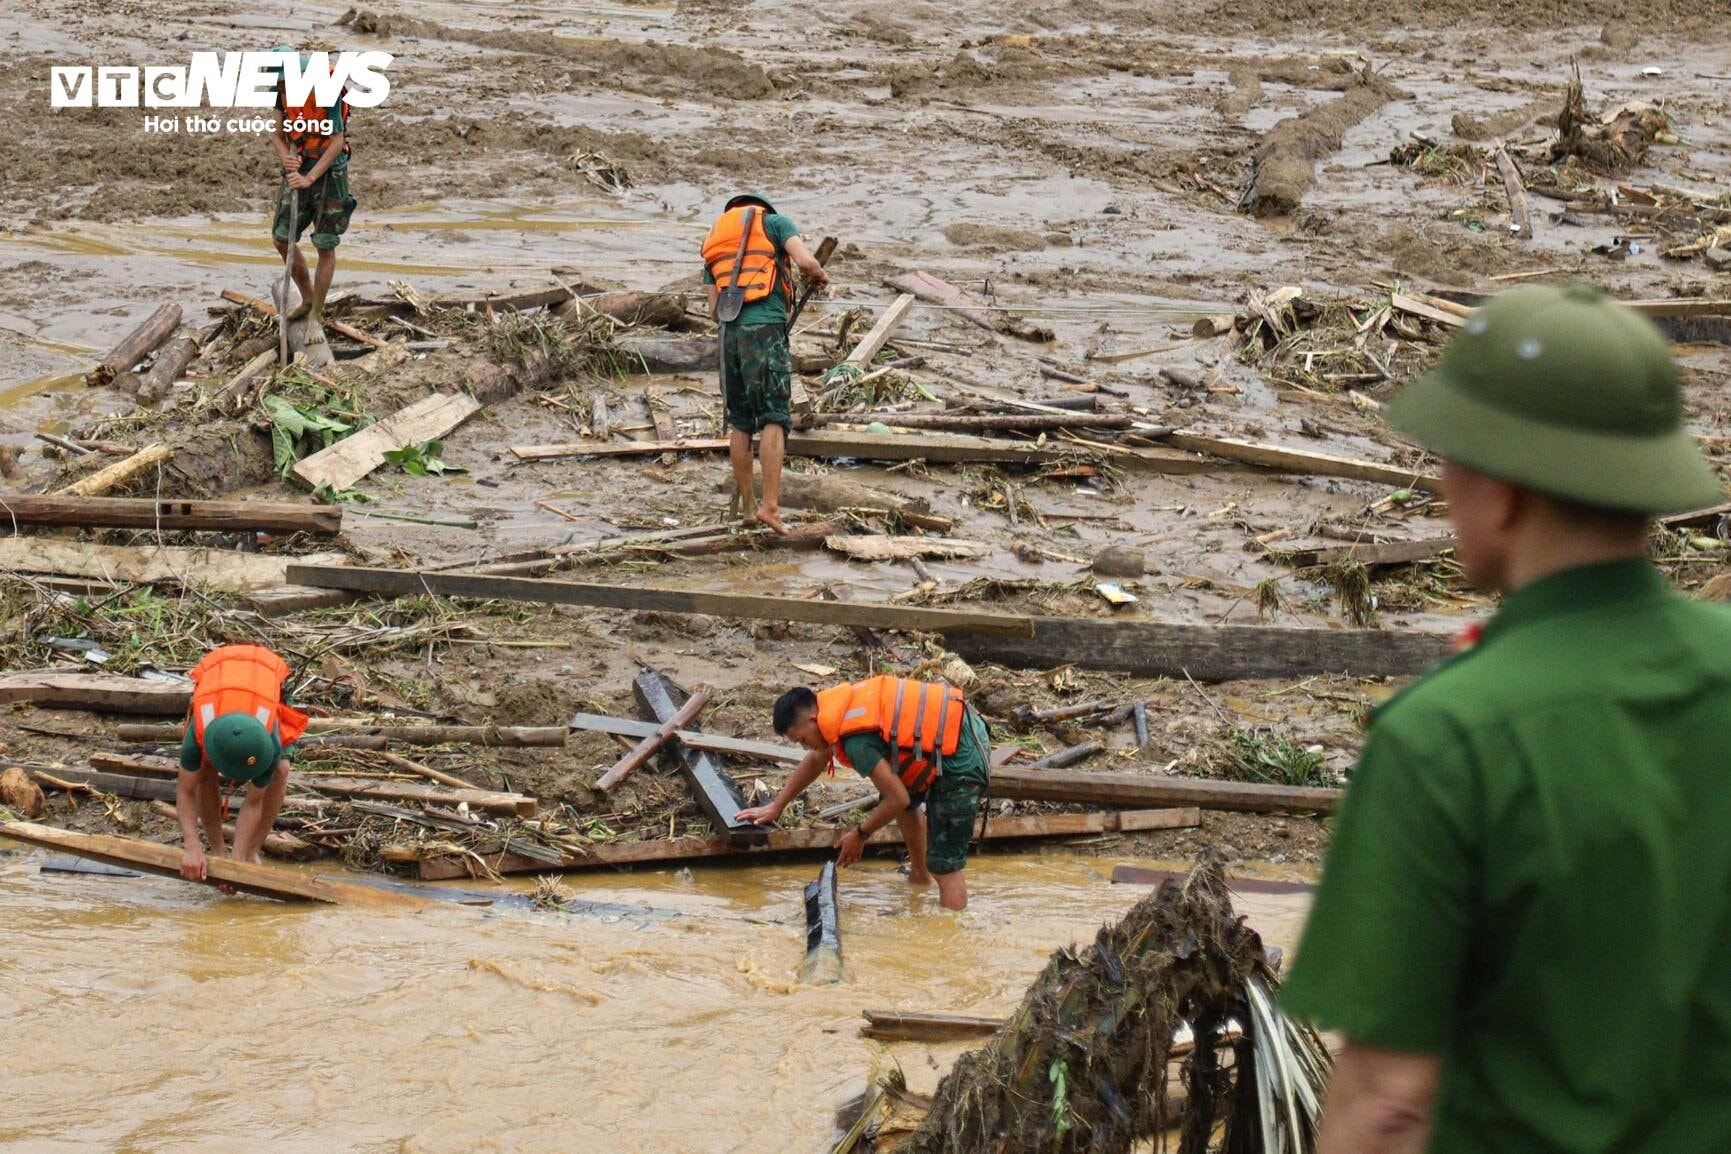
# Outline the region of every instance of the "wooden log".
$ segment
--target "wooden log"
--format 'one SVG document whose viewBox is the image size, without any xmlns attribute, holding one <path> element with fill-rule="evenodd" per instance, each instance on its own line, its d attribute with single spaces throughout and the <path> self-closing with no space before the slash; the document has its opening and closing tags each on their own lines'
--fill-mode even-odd
<svg viewBox="0 0 1731 1154">
<path fill-rule="evenodd" d="M 1133 702 L 1132 713 L 1132 723 L 1135 735 L 1136 747 L 1139 750 L 1146 747 L 1150 739 L 1146 702 L 1142 701 Z"/>
<path fill-rule="evenodd" d="M 472 809 L 512 814 L 522 817 L 534 816 L 538 807 L 537 798 L 523 794 L 481 790 L 457 790 L 427 785 L 371 779 L 324 776 L 291 776 L 291 782 L 316 792 L 333 796 L 442 805 L 451 808 L 466 804 Z"/>
<path fill-rule="evenodd" d="M 59 496 L 95 496 L 127 483 L 149 469 L 170 459 L 174 453 L 166 446 L 158 443 L 147 446 L 131 456 L 101 469 L 57 491 Z"/>
<path fill-rule="evenodd" d="M 246 531 L 332 535 L 342 530 L 343 506 L 337 505 L 231 500 L 203 500 L 103 497 L 74 497 L 52 494 L 8 494 L 0 497 L 0 524 L 9 521 L 19 525 L 187 530 Z"/>
<path fill-rule="evenodd" d="M 1452 550 L 1455 544 L 1452 535 L 1408 541 L 1376 543 L 1360 543 L 1276 553 L 1280 560 L 1295 567 L 1304 568 L 1347 562 L 1376 566 L 1405 564 L 1430 559 Z"/>
<path fill-rule="evenodd" d="M 656 441 L 664 443 L 672 442 L 678 439 L 677 428 L 673 415 L 669 410 L 661 393 L 657 390 L 646 388 L 644 392 L 645 405 L 654 429 Z"/>
<path fill-rule="evenodd" d="M 824 854 L 832 850 L 849 828 L 770 829 L 765 844 L 741 849 L 724 838 L 691 837 L 594 845 L 586 853 L 570 855 L 559 869 L 569 871 L 647 864 L 673 865 L 720 858 L 747 859 L 765 854 Z M 986 823 L 983 840 L 991 842 L 1089 836 L 1119 831 L 1126 818 L 1138 829 L 1189 828 L 1199 824 L 1200 815 L 1195 807 L 1146 811 L 1042 814 L 1001 816 Z M 500 874 L 547 872 L 547 862 L 504 852 L 496 847 L 481 851 L 482 861 Z M 470 876 L 472 864 L 462 857 L 421 858 L 417 869 L 421 880 L 445 880 Z M 901 845 L 900 824 L 893 823 L 868 838 L 868 849 Z"/>
<path fill-rule="evenodd" d="M 889 1041 L 941 1042 L 980 1038 L 994 1034 L 1004 1023 L 1004 1019 L 957 1014 L 866 1009 L 862 1013 L 868 1024 L 860 1029 L 862 1036 Z"/>
<path fill-rule="evenodd" d="M 632 291 L 620 291 L 570 297 L 553 305 L 552 310 L 557 315 L 568 317 L 604 315 L 626 326 L 643 326 L 670 329 L 685 323 L 686 299 L 681 294 Z"/>
<path fill-rule="evenodd" d="M 1439 492 L 1440 482 L 1436 477 L 1377 463 L 1361 461 L 1308 451 L 1290 449 L 1229 438 L 1222 438 L 1177 431 L 1164 436 L 1162 440 L 1179 448 L 1283 472 L 1340 477 L 1402 487 L 1416 487 Z"/>
<path fill-rule="evenodd" d="M 1332 813 L 1344 790 L 1298 787 L 1189 778 L 1168 777 L 1154 773 L 1102 772 L 1005 766 L 991 774 L 986 796 L 1021 801 L 1041 801 L 1134 808 L 1153 806 L 1192 806 L 1204 809 L 1255 812 Z"/>
<path fill-rule="evenodd" d="M 1203 317 L 1194 322 L 1192 329 L 1193 337 L 1197 339 L 1209 339 L 1219 336 L 1228 335 L 1235 331 L 1238 318 L 1232 314 L 1218 314 Z"/>
<path fill-rule="evenodd" d="M 196 337 L 188 335 L 172 341 L 157 356 L 150 369 L 141 380 L 137 393 L 137 400 L 144 405 L 153 405 L 165 397 L 186 369 L 199 355 L 200 343 Z"/>
<path fill-rule="evenodd" d="M 754 741 L 711 734 L 689 729 L 679 729 L 675 735 L 683 744 L 703 751 L 787 764 L 797 764 L 806 755 L 804 748 L 790 743 Z M 567 724 L 570 729 L 639 738 L 647 737 L 659 731 L 659 725 L 654 722 L 577 712 Z"/>
<path fill-rule="evenodd" d="M 1068 429 L 1126 429 L 1132 426 L 1131 415 L 1123 413 L 1076 413 L 1064 415 L 1027 413 L 999 414 L 901 413 L 827 413 L 811 415 L 801 426 L 880 423 L 901 428 L 948 430 L 967 432 L 1038 432 Z"/>
<path fill-rule="evenodd" d="M 807 941 L 806 952 L 800 968 L 800 982 L 810 984 L 831 984 L 841 981 L 843 974 L 841 944 L 839 934 L 839 904 L 837 890 L 837 868 L 834 861 L 823 863 L 818 878 L 804 888 L 803 895 L 807 924 Z"/>
<path fill-rule="evenodd" d="M 905 561 L 915 558 L 951 558 L 978 559 L 989 555 L 995 550 L 984 543 L 944 537 L 835 534 L 826 538 L 823 543 L 829 550 L 862 562 Z"/>
<path fill-rule="evenodd" d="M 916 269 L 900 276 L 885 279 L 884 283 L 899 292 L 907 293 L 957 312 L 960 316 L 983 328 L 1033 342 L 1044 343 L 1053 340 L 1052 331 L 1003 311 L 995 312 L 989 311 L 957 288 L 928 273 Z"/>
<path fill-rule="evenodd" d="M 768 829 L 751 822 L 739 820 L 737 815 L 745 806 L 744 796 L 737 784 L 710 754 L 681 744 L 676 746 L 681 773 L 699 808 L 715 830 L 732 845 L 741 846 L 761 844 L 768 838 Z M 645 717 L 665 728 L 678 729 L 684 724 L 680 717 L 690 700 L 682 689 L 666 677 L 652 670 L 646 670 L 634 680 L 633 693 Z"/>
<path fill-rule="evenodd" d="M 848 511 L 871 513 L 881 512 L 894 516 L 907 525 L 940 533 L 949 533 L 954 525 L 950 518 L 932 514 L 927 503 L 863 485 L 831 473 L 824 474 L 789 473 L 783 476 L 781 503 L 785 508 L 806 509 L 829 513 Z"/>
<path fill-rule="evenodd" d="M 0 537 L 0 570 L 141 583 L 171 582 L 186 587 L 204 586 L 234 593 L 258 590 L 286 584 L 285 572 L 291 560 L 329 562 L 342 560 L 343 554 L 327 553 L 292 558 L 205 547 L 147 546 L 110 546 L 40 537 Z"/>
<path fill-rule="evenodd" d="M 352 486 L 385 463 L 384 453 L 444 437 L 483 407 L 480 402 L 464 393 L 434 393 L 296 463 L 289 472 L 301 483 L 314 490 L 326 487 L 339 492 Z"/>
<path fill-rule="evenodd" d="M 37 431 L 32 435 L 37 439 L 64 451 L 74 458 L 91 455 L 95 450 L 85 444 L 45 432 Z M 124 451 L 126 455 L 130 455 L 134 450 L 130 447 L 126 447 Z"/>
<path fill-rule="evenodd" d="M 689 696 L 673 715 L 658 726 L 655 732 L 642 738 L 632 749 L 595 782 L 595 788 L 604 793 L 610 792 L 645 763 L 680 730 L 691 724 L 710 700 L 709 690 L 701 688 Z"/>
<path fill-rule="evenodd" d="M 107 386 L 119 374 L 130 370 L 172 334 L 180 325 L 182 308 L 177 304 L 166 304 L 159 307 L 106 355 L 86 376 L 87 383 L 93 387 Z"/>
<path fill-rule="evenodd" d="M 265 855 L 291 861 L 309 861 L 319 856 L 319 848 L 290 833 L 279 830 L 273 830 L 267 833 L 261 848 Z M 151 808 L 159 814 L 172 820 L 178 821 L 178 810 L 175 804 L 163 801 L 152 801 Z M 235 824 L 231 822 L 223 825 L 223 832 L 231 846 L 235 837 Z"/>
<path fill-rule="evenodd" d="M 1499 139 L 1494 144 L 1494 157 L 1510 208 L 1510 234 L 1518 239 L 1532 240 L 1533 232 L 1525 188 L 1518 167 L 1508 153 L 1504 142 Z"/>
<path fill-rule="evenodd" d="M 326 319 L 324 325 L 330 331 L 347 338 L 367 345 L 375 349 L 385 347 L 387 342 L 368 333 L 348 323 L 338 320 Z"/>
<path fill-rule="evenodd" d="M 597 440 L 587 440 L 537 445 L 513 446 L 510 451 L 520 460 L 536 461 L 588 457 L 656 456 L 665 453 L 726 451 L 728 443 L 725 438 L 688 438 L 672 441 L 647 441 L 605 442 Z"/>
<path fill-rule="evenodd" d="M 0 704 L 30 704 L 40 707 L 167 716 L 185 715 L 191 698 L 191 688 L 170 683 L 101 672 L 69 672 L 42 670 L 0 675 Z"/>
<path fill-rule="evenodd" d="M 208 858 L 207 886 L 227 885 L 242 892 L 282 900 L 348 905 L 381 910 L 391 909 L 412 910 L 431 905 L 424 899 L 384 889 L 333 880 L 280 868 L 240 862 L 225 858 Z M 0 836 L 77 856 L 178 879 L 183 851 L 178 847 L 125 838 L 77 833 L 31 823 L 15 822 L 0 825 Z"/>
<path fill-rule="evenodd" d="M 259 353 L 249 361 L 221 387 L 214 392 L 213 397 L 232 410 L 234 402 L 241 398 L 244 387 L 279 360 L 279 352 L 275 349 L 268 349 Z"/>
<path fill-rule="evenodd" d="M 982 660 L 1022 668 L 1049 669 L 1069 662 L 1086 668 L 1156 677 L 1188 675 L 1200 681 L 1225 681 L 1246 678 L 1301 676 L 1329 673 L 1365 677 L 1405 677 L 1423 672 L 1452 653 L 1452 637 L 1440 632 L 1312 628 L 1242 625 L 1193 625 L 1129 619 L 1063 618 L 1035 617 L 1032 638 L 957 634 L 949 639 L 949 647 L 968 660 Z"/>
<path fill-rule="evenodd" d="M 1105 750 L 1105 743 L 1094 738 L 1062 749 L 1030 763 L 1027 769 L 1056 769 L 1073 765 Z"/>
<path fill-rule="evenodd" d="M 177 784 L 170 776 L 143 776 L 73 768 L 57 768 L 51 771 L 33 770 L 32 775 L 38 782 L 55 789 L 74 792 L 91 791 L 136 800 L 175 801 Z M 231 802 L 237 803 L 243 799 L 243 792 L 232 789 L 223 791 Z"/>
<path fill-rule="evenodd" d="M 915 296 L 904 292 L 881 313 L 872 327 L 856 344 L 844 361 L 863 369 L 869 366 L 915 302 Z"/>
<path fill-rule="evenodd" d="M 260 316 L 269 319 L 274 319 L 277 315 L 277 307 L 269 301 L 230 289 L 223 289 L 220 294 L 221 299 L 250 310 Z"/>
<path fill-rule="evenodd" d="M 701 614 L 744 619 L 762 619 L 834 625 L 955 633 L 982 630 L 1028 638 L 1034 629 L 1028 618 L 967 611 L 924 609 L 878 604 L 821 601 L 781 596 L 712 593 L 647 585 L 615 585 L 329 565 L 289 565 L 288 578 L 292 583 L 389 595 L 424 593 L 434 595 Z"/>
<path fill-rule="evenodd" d="M 614 343 L 628 371 L 655 374 L 673 374 L 714 372 L 718 365 L 718 346 L 714 337 L 678 337 L 625 332 L 614 337 Z"/>
<path fill-rule="evenodd" d="M 1036 710 L 1023 707 L 1015 711 L 1016 720 L 1023 724 L 1074 719 L 1104 712 L 1114 707 L 1114 702 L 1110 699 L 1103 698 L 1085 701 L 1069 705 Z"/>
<path fill-rule="evenodd" d="M 387 741 L 405 745 L 469 744 L 491 747 L 531 748 L 564 746 L 568 731 L 561 726 L 535 727 L 433 725 L 400 725 L 348 719 L 313 719 L 307 731 L 310 736 L 339 734 L 384 737 Z M 124 723 L 116 728 L 116 735 L 123 741 L 180 741 L 182 728 L 164 725 Z"/>
</svg>

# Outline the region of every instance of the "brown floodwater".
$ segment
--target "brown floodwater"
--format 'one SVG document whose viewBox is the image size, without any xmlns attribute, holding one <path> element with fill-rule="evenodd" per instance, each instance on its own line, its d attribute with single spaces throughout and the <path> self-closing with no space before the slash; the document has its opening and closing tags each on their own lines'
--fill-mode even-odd
<svg viewBox="0 0 1731 1154">
<path fill-rule="evenodd" d="M 941 913 L 930 895 L 911 895 L 891 864 L 871 862 L 842 874 L 843 983 L 802 987 L 796 976 L 805 945 L 801 888 L 817 871 L 812 862 L 564 879 L 577 898 L 639 908 L 578 914 L 450 905 L 398 916 L 227 898 L 168 879 L 39 874 L 41 854 L 0 855 L 0 901 L 8 930 L 0 941 L 0 1042 L 9 1082 L 0 1148 L 36 1151 L 586 1151 L 822 1150 L 834 1136 L 834 1109 L 894 1060 L 915 1088 L 929 1090 L 963 1047 L 874 1042 L 857 1034 L 865 1007 L 999 1014 L 1012 1008 L 1055 947 L 1087 939 L 1146 890 L 1108 883 L 1112 860 L 1066 856 L 986 856 L 969 865 L 974 905 L 961 917 Z M 1303 895 L 1241 896 L 1238 907 L 1271 945 L 1291 946 L 1309 900 Z"/>
</svg>

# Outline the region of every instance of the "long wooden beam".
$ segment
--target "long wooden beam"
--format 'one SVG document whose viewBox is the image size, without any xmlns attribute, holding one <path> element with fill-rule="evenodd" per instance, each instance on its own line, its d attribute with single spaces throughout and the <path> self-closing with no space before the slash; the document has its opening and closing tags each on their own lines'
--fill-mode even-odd
<svg viewBox="0 0 1731 1154">
<path fill-rule="evenodd" d="M 0 532 L 13 525 L 237 531 L 300 532 L 328 535 L 342 530 L 343 506 L 277 502 L 100 497 L 70 497 L 53 494 L 30 494 L 0 493 Z"/>
<path fill-rule="evenodd" d="M 802 760 L 806 752 L 803 748 L 789 743 L 756 741 L 706 733 L 697 730 L 681 729 L 674 734 L 682 743 L 695 749 L 735 756 L 792 764 Z M 653 722 L 586 713 L 576 713 L 567 724 L 569 729 L 638 738 L 648 737 L 660 728 Z"/>
<path fill-rule="evenodd" d="M 1149 773 L 1072 771 L 1005 766 L 992 771 L 986 795 L 1004 799 L 1118 806 L 1129 808 L 1153 806 L 1192 806 L 1204 809 L 1261 812 L 1332 813 L 1344 791 L 1338 789 L 1310 788 L 1192 778 L 1170 777 Z"/>
<path fill-rule="evenodd" d="M 1410 676 L 1423 672 L 1451 653 L 1451 637 L 1436 632 L 1164 623 L 1144 620 L 1034 617 L 1031 637 L 995 636 L 959 634 L 949 640 L 952 649 L 965 658 L 1018 667 L 1045 668 L 1071 663 L 1087 668 L 1149 676 L 1188 676 L 1204 681 L 1331 674 L 1362 676 Z"/>
<path fill-rule="evenodd" d="M 621 585 L 331 565 L 290 565 L 286 571 L 289 583 L 394 596 L 421 594 L 711 615 L 741 619 L 762 619 L 834 625 L 951 633 L 989 632 L 1026 638 L 1034 631 L 1029 619 L 1001 614 L 916 608 L 857 602 L 825 601 L 779 596 L 714 593 L 648 585 Z"/>
<path fill-rule="evenodd" d="M 387 741 L 407 745 L 467 744 L 491 747 L 556 747 L 565 744 L 568 731 L 562 727 L 518 727 L 431 725 L 409 726 L 344 719 L 314 719 L 308 727 L 308 736 L 344 735 L 385 737 Z M 180 741 L 184 732 L 184 726 L 161 724 L 123 723 L 116 728 L 117 737 L 126 741 Z M 184 712 L 187 704 L 183 699 L 179 712 Z"/>
<path fill-rule="evenodd" d="M 205 885 L 228 885 L 241 892 L 283 900 L 349 905 L 378 909 L 416 910 L 432 904 L 424 899 L 380 888 L 347 883 L 297 871 L 210 857 Z M 76 833 L 33 823 L 13 822 L 0 825 L 0 836 L 86 858 L 179 879 L 182 853 L 179 847 L 119 837 Z"/>
<path fill-rule="evenodd" d="M 191 686 L 107 673 L 42 670 L 21 672 L 0 676 L 0 704 L 28 704 L 43 707 L 164 716 L 184 715 L 190 702 Z M 182 727 L 176 727 L 175 740 L 179 739 Z"/>
<path fill-rule="evenodd" d="M 595 782 L 595 788 L 605 793 L 614 788 L 638 769 L 684 726 L 691 723 L 711 699 L 708 690 L 700 689 L 689 697 L 670 718 L 660 724 L 654 732 L 644 737 Z"/>
<path fill-rule="evenodd" d="M 822 853 L 833 849 L 848 828 L 819 827 L 792 830 L 770 829 L 765 845 L 744 849 L 736 848 L 725 838 L 692 837 L 595 845 L 584 854 L 569 856 L 561 867 L 552 867 L 546 862 L 499 851 L 497 847 L 480 853 L 486 866 L 501 874 L 547 872 L 550 868 L 571 871 L 649 864 L 671 865 L 724 858 L 741 858 L 780 853 Z M 1019 815 L 994 818 L 985 824 L 984 839 L 989 842 L 1096 835 L 1134 830 L 1193 828 L 1201 822 L 1197 808 L 1132 811 Z M 465 857 L 424 858 L 417 863 L 420 880 L 443 880 L 471 876 L 471 864 Z M 872 834 L 867 847 L 876 848 L 902 844 L 899 825 L 893 824 Z"/>
<path fill-rule="evenodd" d="M 1178 431 L 1160 439 L 1178 448 L 1277 471 L 1310 475 L 1333 476 L 1399 487 L 1415 487 L 1435 491 L 1440 490 L 1440 481 L 1437 477 L 1378 463 L 1358 460 L 1304 450 L 1291 449 L 1230 438 L 1217 437 Z"/>
</svg>

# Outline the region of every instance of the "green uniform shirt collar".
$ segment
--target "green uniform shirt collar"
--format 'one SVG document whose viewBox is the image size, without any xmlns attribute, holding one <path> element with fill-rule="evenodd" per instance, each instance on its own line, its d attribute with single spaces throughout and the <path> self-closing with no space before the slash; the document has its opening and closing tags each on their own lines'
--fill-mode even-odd
<svg viewBox="0 0 1731 1154">
<path fill-rule="evenodd" d="M 1525 624 L 1618 601 L 1638 599 L 1663 595 L 1668 587 L 1662 575 L 1644 558 L 1628 558 L 1565 570 L 1539 579 L 1507 595 L 1497 613 L 1486 625 L 1481 638 L 1481 644 Z"/>
</svg>

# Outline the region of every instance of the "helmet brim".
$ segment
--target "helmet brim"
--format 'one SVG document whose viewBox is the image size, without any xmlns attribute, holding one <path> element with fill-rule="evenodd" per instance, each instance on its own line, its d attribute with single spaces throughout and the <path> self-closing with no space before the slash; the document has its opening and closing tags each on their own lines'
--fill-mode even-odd
<svg viewBox="0 0 1731 1154">
<path fill-rule="evenodd" d="M 1655 435 L 1630 435 L 1561 427 L 1497 408 L 1464 392 L 1440 369 L 1416 379 L 1383 410 L 1386 420 L 1429 450 L 1478 471 L 1560 499 L 1604 509 L 1655 515 L 1688 511 L 1717 504 L 1724 499 L 1723 488 L 1691 436 L 1682 428 Z"/>
</svg>

